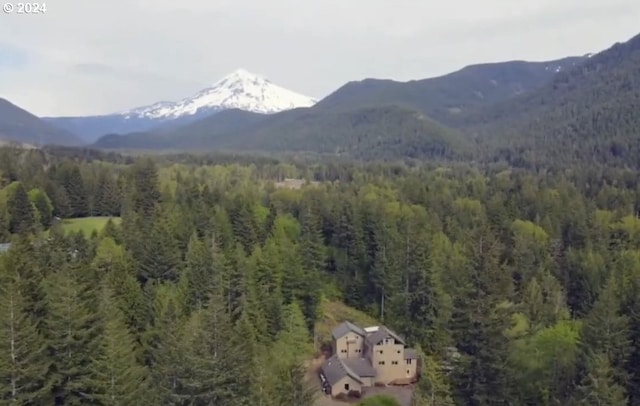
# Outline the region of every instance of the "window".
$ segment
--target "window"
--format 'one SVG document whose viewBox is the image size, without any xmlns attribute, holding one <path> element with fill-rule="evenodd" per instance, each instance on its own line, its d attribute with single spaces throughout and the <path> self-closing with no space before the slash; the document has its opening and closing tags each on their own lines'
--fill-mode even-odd
<svg viewBox="0 0 640 406">
<path fill-rule="evenodd" d="M 398 361 L 392 361 L 392 365 L 398 365 Z"/>
<path fill-rule="evenodd" d="M 383 354 L 383 350 L 379 350 L 379 354 Z"/>
<path fill-rule="evenodd" d="M 378 365 L 385 365 L 385 361 L 380 361 L 379 360 Z"/>
<path fill-rule="evenodd" d="M 347 353 L 347 350 L 346 349 L 342 349 L 341 352 L 343 353 Z"/>
<path fill-rule="evenodd" d="M 399 354 L 402 352 L 399 350 L 396 352 Z"/>
<path fill-rule="evenodd" d="M 349 384 L 347 382 L 344 386 L 344 389 L 348 391 L 350 388 Z"/>
<path fill-rule="evenodd" d="M 406 362 L 407 365 L 411 365 L 412 364 L 412 360 L 411 359 L 407 359 Z"/>
</svg>

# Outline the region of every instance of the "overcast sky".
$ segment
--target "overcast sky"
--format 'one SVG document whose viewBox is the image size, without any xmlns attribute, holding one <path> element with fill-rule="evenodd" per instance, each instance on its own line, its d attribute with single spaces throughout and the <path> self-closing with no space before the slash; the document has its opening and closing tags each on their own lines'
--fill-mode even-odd
<svg viewBox="0 0 640 406">
<path fill-rule="evenodd" d="M 545 60 L 599 51 L 640 32 L 640 0 L 325 0 L 321 1 L 289 0 L 48 0 L 45 15 L 23 15 L 0 13 L 0 95 L 37 115 L 81 115 L 110 113 L 162 100 L 174 100 L 189 96 L 239 67 L 263 75 L 276 83 L 309 96 L 321 98 L 348 81 L 370 77 L 409 80 L 444 74 L 470 64 L 518 59 Z"/>
</svg>

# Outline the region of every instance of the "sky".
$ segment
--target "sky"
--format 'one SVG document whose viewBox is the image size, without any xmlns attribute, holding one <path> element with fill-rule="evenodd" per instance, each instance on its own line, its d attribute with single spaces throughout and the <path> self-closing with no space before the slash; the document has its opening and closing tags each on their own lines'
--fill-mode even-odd
<svg viewBox="0 0 640 406">
<path fill-rule="evenodd" d="M 373 77 L 401 80 L 419 79 L 444 74 L 470 64 L 511 60 L 546 60 L 601 51 L 615 43 L 627 40 L 640 32 L 640 0 L 325 0 L 321 1 L 271 0 L 48 0 L 45 14 L 8 14 L 0 10 L 0 96 L 39 116 L 75 116 L 112 113 L 162 100 L 178 100 L 208 86 L 239 67 L 259 74 L 284 87 L 317 98 L 322 98 L 349 81 Z"/>
</svg>

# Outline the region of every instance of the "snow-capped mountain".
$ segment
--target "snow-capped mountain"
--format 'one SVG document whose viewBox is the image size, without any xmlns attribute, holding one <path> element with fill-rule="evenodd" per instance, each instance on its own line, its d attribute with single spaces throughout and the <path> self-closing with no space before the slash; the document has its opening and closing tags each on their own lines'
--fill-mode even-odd
<svg viewBox="0 0 640 406">
<path fill-rule="evenodd" d="M 155 119 L 173 119 L 188 115 L 194 115 L 203 109 L 216 110 L 238 109 L 252 112 L 268 114 L 301 107 L 309 107 L 317 102 L 313 99 L 276 85 L 266 78 L 249 72 L 243 69 L 238 69 L 217 82 L 210 87 L 203 90 L 188 98 L 175 102 L 160 102 L 155 104 L 126 111 L 121 113 L 125 118 L 138 117 L 143 117 Z"/>
<path fill-rule="evenodd" d="M 150 105 L 102 116 L 43 118 L 47 121 L 76 134 L 89 143 L 106 134 L 121 134 L 147 131 L 154 128 L 179 126 L 224 110 L 238 109 L 256 113 L 269 114 L 296 108 L 314 106 L 316 100 L 284 88 L 273 83 L 265 77 L 251 73 L 243 69 L 238 69 L 212 85 L 187 98 L 177 101 L 162 101 Z"/>
</svg>

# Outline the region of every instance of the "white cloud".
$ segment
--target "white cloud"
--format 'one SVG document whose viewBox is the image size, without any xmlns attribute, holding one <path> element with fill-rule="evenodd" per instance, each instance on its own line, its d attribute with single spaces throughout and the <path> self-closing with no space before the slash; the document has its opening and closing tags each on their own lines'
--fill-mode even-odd
<svg viewBox="0 0 640 406">
<path fill-rule="evenodd" d="M 28 54 L 28 64 L 0 71 L 0 95 L 39 115 L 73 115 L 107 113 L 157 101 L 184 97 L 239 67 L 264 74 L 277 83 L 310 96 L 321 97 L 348 81 L 369 77 L 381 77 L 405 80 L 442 74 L 472 63 L 517 59 L 542 60 L 597 51 L 636 35 L 640 18 L 640 3 L 635 0 L 538 0 L 534 1 L 512 0 L 451 0 L 445 1 L 423 0 L 326 0 L 322 2 L 235 0 L 56 0 L 48 3 L 46 15 L 0 15 L 0 44 Z"/>
</svg>

